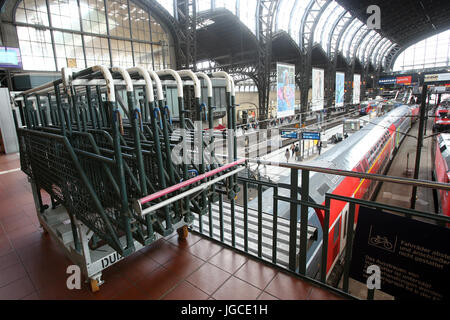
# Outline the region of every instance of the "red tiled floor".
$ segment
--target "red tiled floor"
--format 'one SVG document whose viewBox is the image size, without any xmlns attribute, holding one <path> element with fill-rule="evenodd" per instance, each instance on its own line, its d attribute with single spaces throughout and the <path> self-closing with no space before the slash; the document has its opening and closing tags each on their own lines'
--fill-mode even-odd
<svg viewBox="0 0 450 320">
<path fill-rule="evenodd" d="M 172 245 L 166 241 L 162 240 L 161 241 L 157 241 L 141 251 L 150 258 L 161 264 L 163 264 L 176 257 L 182 250 Z"/>
<path fill-rule="evenodd" d="M 23 266 L 19 263 L 6 268 L 2 269 L 0 273 L 0 287 L 3 287 L 9 284 L 26 276 L 27 274 Z"/>
<path fill-rule="evenodd" d="M 265 290 L 268 293 L 274 296 L 283 300 L 307 300 L 311 291 L 313 287 L 309 284 L 304 281 L 295 278 L 280 272 L 276 276 L 271 282 Z"/>
<path fill-rule="evenodd" d="M 161 265 L 155 261 L 147 256 L 138 252 L 134 254 L 119 262 L 116 266 L 120 271 L 123 276 L 129 280 L 135 282 L 140 279 L 149 274 L 158 268 Z"/>
<path fill-rule="evenodd" d="M 167 240 L 169 243 L 182 249 L 186 249 L 192 246 L 198 242 L 202 239 L 201 237 L 195 234 L 191 233 L 189 233 L 188 237 L 185 239 L 181 239 L 176 235 Z"/>
<path fill-rule="evenodd" d="M 149 294 L 135 286 L 132 286 L 118 295 L 114 296 L 113 299 L 116 300 L 143 300 L 147 299 L 148 295 Z"/>
<path fill-rule="evenodd" d="M 262 292 L 260 296 L 259 296 L 257 300 L 279 300 L 279 299 L 265 292 Z"/>
<path fill-rule="evenodd" d="M 40 300 L 89 300 L 93 298 L 93 294 L 89 290 L 87 286 L 83 282 L 82 290 L 73 289 L 75 290 L 69 290 L 66 285 L 62 285 L 59 283 L 55 283 L 48 286 L 41 290 L 37 293 Z"/>
<path fill-rule="evenodd" d="M 21 263 L 20 259 L 14 251 L 13 251 L 9 253 L 0 257 L 0 271 L 11 266 L 16 264 Z"/>
<path fill-rule="evenodd" d="M 205 262 L 194 256 L 184 252 L 180 253 L 174 258 L 168 261 L 164 266 L 168 271 L 181 278 L 185 278 L 201 267 L 201 266 Z"/>
<path fill-rule="evenodd" d="M 233 274 L 235 272 L 247 261 L 246 257 L 228 249 L 224 249 L 208 260 L 210 263 L 215 265 L 223 270 Z"/>
<path fill-rule="evenodd" d="M 230 274 L 209 263 L 206 263 L 199 269 L 188 277 L 187 281 L 203 291 L 211 295 L 231 276 Z"/>
<path fill-rule="evenodd" d="M 187 251 L 196 256 L 204 260 L 207 260 L 222 250 L 222 247 L 210 241 L 208 241 L 204 239 L 202 239 L 194 245 L 188 248 Z"/>
<path fill-rule="evenodd" d="M 128 257 L 104 271 L 102 277 L 105 282 L 100 288 L 100 292 L 93 294 L 87 284 L 83 281 L 82 290 L 68 290 L 66 284 L 68 276 L 65 269 L 72 263 L 65 255 L 48 234 L 44 234 L 37 218 L 31 190 L 25 174 L 21 172 L 0 175 L 0 299 L 116 299 L 120 300 L 131 299 L 222 299 L 244 300 L 261 299 L 333 299 L 337 297 L 296 278 L 280 273 L 269 267 L 192 233 L 184 240 L 179 240 L 176 234 L 166 239 L 158 241 L 143 250 Z M 19 168 L 19 162 L 16 155 L 11 157 L 0 156 L 0 171 L 10 167 Z M 42 192 L 44 202 L 49 204 L 49 196 Z"/>
<path fill-rule="evenodd" d="M 148 295 L 148 299 L 156 300 L 160 298 L 168 291 L 174 287 L 178 283 L 182 281 L 183 279 L 175 275 L 167 269 L 163 267 L 159 267 L 159 268 L 143 278 L 136 284 L 138 288 L 144 291 Z"/>
<path fill-rule="evenodd" d="M 20 279 L 0 288 L 0 300 L 15 300 L 23 298 L 29 295 L 35 291 L 35 290 L 29 278 L 28 277 L 24 277 Z"/>
<path fill-rule="evenodd" d="M 122 293 L 127 290 L 134 285 L 124 277 L 118 273 L 106 275 L 102 278 L 107 280 L 101 286 L 100 291 L 93 294 L 96 299 L 110 299 Z"/>
<path fill-rule="evenodd" d="M 238 272 L 236 272 L 235 276 L 250 283 L 251 284 L 263 290 L 271 281 L 276 276 L 277 272 L 276 270 L 255 261 L 249 259 L 246 264 L 241 267 Z"/>
<path fill-rule="evenodd" d="M 7 236 L 5 235 L 0 235 L 0 257 L 7 254 L 11 253 L 13 250 L 13 249 Z"/>
<path fill-rule="evenodd" d="M 38 296 L 37 292 L 33 292 L 32 294 L 28 295 L 25 297 L 20 300 L 40 300 L 39 298 L 39 294 Z"/>
<path fill-rule="evenodd" d="M 212 297 L 217 300 L 254 300 L 258 297 L 261 292 L 262 291 L 241 280 L 232 276 L 230 279 L 214 293 Z"/>
<path fill-rule="evenodd" d="M 207 300 L 209 296 L 205 293 L 197 288 L 193 286 L 189 283 L 185 281 L 181 283 L 164 297 L 163 300 Z"/>
<path fill-rule="evenodd" d="M 310 295 L 308 299 L 311 300 L 345 300 L 344 298 L 336 295 L 332 293 L 322 289 L 318 288 L 313 288 Z"/>
</svg>

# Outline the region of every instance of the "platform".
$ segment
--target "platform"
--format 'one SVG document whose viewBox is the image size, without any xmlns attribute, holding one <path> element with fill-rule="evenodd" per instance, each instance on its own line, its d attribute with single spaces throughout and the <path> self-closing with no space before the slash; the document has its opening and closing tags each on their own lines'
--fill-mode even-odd
<svg viewBox="0 0 450 320">
<path fill-rule="evenodd" d="M 417 146 L 417 139 L 413 138 L 418 136 L 419 120 L 412 127 L 409 133 L 401 145 L 386 175 L 413 178 Z M 405 208 L 410 208 L 412 191 L 412 186 L 403 185 L 388 183 L 384 183 L 381 187 L 376 198 L 376 202 L 397 206 Z M 423 144 L 420 166 L 419 179 L 424 180 L 432 181 L 432 172 L 433 168 L 432 153 L 432 138 L 425 138 Z M 418 188 L 417 193 L 416 210 L 431 213 L 435 213 L 433 194 L 432 189 L 422 188 Z M 432 119 L 429 117 L 425 137 L 433 134 L 432 129 Z"/>
<path fill-rule="evenodd" d="M 186 241 L 178 241 L 177 235 L 167 239 L 162 239 L 145 249 L 119 262 L 104 272 L 105 283 L 100 287 L 100 292 L 94 294 L 89 291 L 88 284 L 84 284 L 82 290 L 69 291 L 66 287 L 66 269 L 71 263 L 48 235 L 44 234 L 36 216 L 31 189 L 25 174 L 19 170 L 19 156 L 15 155 L 0 156 L 0 299 L 15 300 L 19 299 L 36 300 L 70 299 L 79 300 L 111 299 L 124 300 L 162 299 L 169 300 L 263 300 L 267 299 L 302 300 L 328 300 L 341 298 L 313 285 L 232 251 L 194 234 L 190 234 Z M 48 197 L 43 198 L 48 203 Z"/>
</svg>

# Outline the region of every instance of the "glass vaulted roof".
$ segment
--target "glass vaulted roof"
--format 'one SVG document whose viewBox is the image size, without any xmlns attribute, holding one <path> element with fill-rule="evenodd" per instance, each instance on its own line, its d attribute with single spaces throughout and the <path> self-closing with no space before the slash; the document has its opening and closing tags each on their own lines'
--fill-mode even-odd
<svg viewBox="0 0 450 320">
<path fill-rule="evenodd" d="M 380 41 L 381 37 L 375 30 L 369 31 L 366 24 L 355 18 L 348 24 L 345 20 L 351 18 L 351 14 L 335 1 L 299 0 L 279 0 L 273 27 L 274 31 L 285 30 L 299 45 L 301 38 L 300 32 L 302 21 L 309 21 L 306 15 L 310 14 L 319 17 L 314 31 L 312 44 L 320 44 L 323 50 L 332 56 L 338 51 L 347 59 L 357 58 L 363 63 L 380 63 L 384 61 L 384 56 L 379 56 L 388 53 L 388 49 L 394 44 L 386 39 Z M 256 14 L 259 0 L 197 0 L 197 12 L 224 8 L 239 17 L 242 22 L 255 34 L 257 21 Z M 174 17 L 174 0 L 157 0 L 170 14 Z M 322 5 L 323 14 L 318 15 L 318 4 Z M 328 47 L 331 40 L 331 48 Z M 311 11 L 306 10 L 311 7 Z"/>
</svg>

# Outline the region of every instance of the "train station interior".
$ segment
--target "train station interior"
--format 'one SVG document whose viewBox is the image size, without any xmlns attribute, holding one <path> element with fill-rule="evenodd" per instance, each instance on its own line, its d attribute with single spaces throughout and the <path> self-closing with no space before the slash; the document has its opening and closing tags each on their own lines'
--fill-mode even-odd
<svg viewBox="0 0 450 320">
<path fill-rule="evenodd" d="M 449 301 L 450 293 L 450 2 L 442 0 L 246 0 L 0 0 L 0 300 L 167 300 L 196 301 L 248 301 L 254 308 L 223 309 L 228 313 L 258 317 L 268 310 L 256 306 L 275 304 L 277 300 L 384 300 Z"/>
</svg>

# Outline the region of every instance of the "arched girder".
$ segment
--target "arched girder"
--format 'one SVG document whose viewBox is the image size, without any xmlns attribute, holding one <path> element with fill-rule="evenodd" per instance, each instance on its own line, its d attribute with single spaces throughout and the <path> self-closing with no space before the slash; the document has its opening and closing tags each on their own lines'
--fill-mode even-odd
<svg viewBox="0 0 450 320">
<path fill-rule="evenodd" d="M 353 17 L 351 19 L 347 21 L 340 31 L 335 44 L 334 53 L 334 57 L 336 57 L 340 47 L 340 44 L 344 35 L 348 29 L 353 23 L 356 19 L 357 18 Z"/>
<path fill-rule="evenodd" d="M 376 68 L 378 68 L 377 62 L 377 58 L 380 51 L 383 48 L 389 43 L 389 39 L 387 38 L 383 38 L 383 39 L 378 45 L 376 49 L 375 49 L 373 54 L 370 58 L 370 59 Z"/>
<path fill-rule="evenodd" d="M 377 39 L 373 42 L 368 53 L 365 58 L 366 61 L 365 62 L 366 64 L 371 63 L 373 64 L 371 58 L 374 51 L 381 41 L 385 39 L 379 33 Z"/>
<path fill-rule="evenodd" d="M 276 5 L 276 6 L 274 14 L 275 19 L 274 23 L 272 27 L 272 31 L 278 30 L 277 29 L 278 19 L 278 15 L 281 5 L 281 4 L 283 0 L 279 0 Z M 239 2 L 240 2 L 240 0 L 236 0 Z"/>
<path fill-rule="evenodd" d="M 301 0 L 295 0 L 294 6 L 293 6 L 291 11 L 290 14 L 288 29 L 288 34 L 292 35 L 292 26 L 294 19 L 294 15 L 297 11 L 298 6 Z"/>
<path fill-rule="evenodd" d="M 353 61 L 354 60 L 360 57 L 359 53 L 361 46 L 364 41 L 369 35 L 372 30 L 371 29 L 367 29 L 362 35 L 360 38 L 357 42 L 354 49 L 352 57 Z M 362 63 L 361 59 L 360 62 Z"/>
<path fill-rule="evenodd" d="M 315 29 L 321 17 L 325 10 L 332 1 L 333 0 L 310 0 L 310 1 L 304 12 L 300 26 L 299 37 L 299 46 L 302 51 L 305 52 L 312 47 Z"/>
<path fill-rule="evenodd" d="M 369 47 L 374 38 L 379 35 L 377 32 L 374 32 L 370 37 L 366 43 L 365 42 L 365 46 L 362 46 L 362 43 L 361 43 L 359 55 L 359 59 L 364 66 L 365 64 L 365 58 L 367 50 Z"/>
<path fill-rule="evenodd" d="M 392 71 L 395 63 L 398 57 L 406 48 L 401 46 L 397 44 L 397 45 L 390 50 L 387 54 L 385 65 L 385 70 L 387 70 Z"/>
<path fill-rule="evenodd" d="M 331 0 L 327 0 L 325 4 L 322 7 L 320 11 L 317 15 L 311 29 L 308 41 L 308 48 L 306 49 L 312 48 L 312 47 L 314 44 L 314 37 L 316 29 L 321 18 L 325 11 L 328 7 L 333 1 Z"/>
<path fill-rule="evenodd" d="M 334 16 L 335 14 L 338 10 L 342 10 L 342 8 L 336 1 L 336 5 L 335 8 L 331 11 L 330 12 L 326 20 L 329 22 L 330 17 Z M 323 42 L 324 34 L 326 29 L 323 25 L 320 37 L 320 43 L 322 46 Z M 345 15 L 345 10 L 344 13 Z M 337 19 L 339 19 L 338 17 Z"/>
<path fill-rule="evenodd" d="M 328 37 L 327 48 L 327 54 L 330 59 L 331 57 L 331 53 L 332 39 L 335 32 L 340 22 L 345 21 L 344 18 L 347 13 L 348 13 L 347 11 L 343 11 L 339 16 L 337 20 L 334 23 L 331 29 Z M 345 22 L 344 23 L 345 25 Z"/>
<path fill-rule="evenodd" d="M 381 49 L 378 55 L 377 59 L 377 63 L 379 67 L 379 68 L 383 68 L 383 64 L 382 63 L 383 59 L 393 46 L 397 45 L 391 41 L 390 44 Z"/>
<path fill-rule="evenodd" d="M 334 9 L 329 12 L 328 16 L 325 17 L 324 25 L 322 26 L 322 30 L 320 34 L 320 44 L 325 51 L 327 46 L 327 45 L 324 41 L 325 30 L 327 30 L 325 24 L 328 24 L 332 22 L 331 20 L 333 16 L 336 20 L 339 19 L 339 15 L 336 14 L 340 11 L 340 10 L 344 12 L 345 12 L 345 9 L 338 4 L 340 3 L 334 2 L 335 4 Z M 333 21 L 333 25 L 335 25 L 336 21 L 334 19 Z M 330 32 L 331 29 L 327 31 Z M 321 17 L 324 18 L 324 16 Z"/>
<path fill-rule="evenodd" d="M 361 26 L 361 22 L 357 19 L 354 19 L 352 23 L 348 26 L 347 30 L 345 30 L 342 37 L 341 37 L 339 45 L 336 48 L 336 50 L 340 52 L 344 57 L 345 59 L 345 53 L 346 55 L 345 49 L 346 43 L 349 38 L 351 38 L 350 35 L 356 31 L 357 31 L 358 25 Z"/>
<path fill-rule="evenodd" d="M 361 33 L 359 32 L 364 32 L 364 27 L 366 27 L 365 23 L 364 25 L 363 23 L 356 31 L 353 35 L 352 38 L 354 38 L 350 41 L 349 46 L 345 55 L 346 59 L 351 61 L 353 59 L 353 55 L 350 55 L 350 52 L 353 46 L 352 46 L 355 41 L 358 42 L 359 42 L 359 38 L 361 37 L 357 35 Z M 349 34 L 348 36 L 350 36 Z"/>
</svg>

